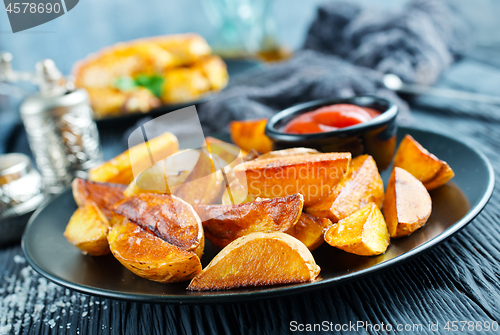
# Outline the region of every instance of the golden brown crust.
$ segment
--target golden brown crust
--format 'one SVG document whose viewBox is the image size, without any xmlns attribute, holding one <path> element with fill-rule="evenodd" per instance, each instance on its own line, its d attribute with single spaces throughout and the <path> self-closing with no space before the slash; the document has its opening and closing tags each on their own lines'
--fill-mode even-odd
<svg viewBox="0 0 500 335">
<path fill-rule="evenodd" d="M 165 283 L 185 281 L 190 279 L 202 270 L 201 264 L 197 255 L 192 252 L 185 251 L 157 237 L 151 233 L 135 224 L 127 221 L 114 225 L 108 236 L 110 249 L 117 260 L 128 269 L 137 275 L 150 280 Z"/>
<path fill-rule="evenodd" d="M 98 207 L 92 204 L 86 204 L 75 211 L 68 223 L 65 230 L 64 235 L 70 243 L 82 250 L 84 254 L 89 254 L 93 256 L 98 256 L 108 254 L 110 250 L 108 245 L 107 236 L 109 228 L 109 223 L 104 214 L 100 211 Z"/>
<path fill-rule="evenodd" d="M 208 205 L 194 206 L 202 221 L 205 234 L 208 239 L 216 245 L 222 248 L 239 237 L 255 232 L 285 231 L 294 226 L 299 219 L 302 211 L 303 203 L 303 197 L 299 193 L 288 197 L 261 200 L 235 205 Z"/>
<path fill-rule="evenodd" d="M 174 196 L 168 195 L 145 193 L 127 198 L 115 205 L 114 210 L 128 219 L 144 228 L 148 229 L 157 236 L 167 242 L 178 247 L 183 250 L 195 252 L 200 258 L 203 252 L 204 242 L 203 230 L 200 219 L 191 205 L 180 199 Z"/>
<path fill-rule="evenodd" d="M 191 281 L 188 290 L 217 290 L 241 287 L 271 285 L 308 282 L 316 279 L 321 269 L 316 264 L 310 251 L 299 241 L 293 237 L 284 233 L 265 233 L 257 232 L 239 238 L 231 243 L 218 254 L 202 272 Z"/>
<path fill-rule="evenodd" d="M 425 182 L 424 185 L 428 191 L 432 190 L 441 186 L 445 184 L 455 176 L 454 172 L 449 165 L 445 162 L 442 163 L 444 163 L 442 167 L 441 168 L 432 179 Z"/>
<path fill-rule="evenodd" d="M 445 184 L 448 181 L 455 175 L 453 171 L 446 162 L 441 160 L 427 150 L 410 135 L 406 135 L 401 142 L 394 158 L 394 166 L 401 168 L 407 171 L 424 184 L 427 190 L 431 190 Z"/>
<path fill-rule="evenodd" d="M 75 178 L 72 183 L 73 196 L 78 206 L 95 205 L 102 211 L 108 220 L 111 220 L 114 214 L 113 209 L 114 205 L 125 198 L 124 197 L 123 193 L 127 187 L 125 185 L 95 182 L 79 178 Z"/>
<path fill-rule="evenodd" d="M 302 213 L 297 223 L 285 232 L 301 241 L 310 251 L 314 250 L 318 247 L 324 242 L 324 237 L 323 239 L 324 231 L 333 224 L 329 219 L 325 218 L 321 218 L 315 217 L 306 213 Z"/>
<path fill-rule="evenodd" d="M 265 134 L 265 129 L 268 119 L 258 119 L 254 120 L 232 121 L 229 125 L 229 129 L 232 141 L 239 147 L 247 151 L 251 151 L 253 149 L 260 153 L 266 153 L 272 151 L 272 142 Z"/>
<path fill-rule="evenodd" d="M 365 256 L 379 255 L 385 252 L 389 244 L 390 239 L 386 223 L 379 208 L 374 203 L 370 203 L 349 216 L 332 225 L 325 233 L 325 241 L 330 245 L 350 253 Z"/>
</svg>

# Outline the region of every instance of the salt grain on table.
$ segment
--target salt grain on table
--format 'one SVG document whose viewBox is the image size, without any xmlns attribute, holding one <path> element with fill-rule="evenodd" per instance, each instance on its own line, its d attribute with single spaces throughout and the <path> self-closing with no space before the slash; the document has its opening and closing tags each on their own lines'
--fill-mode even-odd
<svg viewBox="0 0 500 335">
<path fill-rule="evenodd" d="M 15 255 L 13 259 L 15 263 L 19 264 L 24 263 L 26 262 L 25 258 L 19 255 Z"/>
<path fill-rule="evenodd" d="M 29 266 L 25 266 L 17 274 L 5 275 L 0 285 L 0 294 L 2 298 L 0 300 L 0 335 L 6 335 L 12 333 L 20 333 L 22 327 L 27 327 L 31 324 L 36 324 L 40 320 L 51 328 L 58 326 L 64 329 L 64 325 L 57 324 L 63 314 L 72 314 L 77 311 L 72 309 L 81 301 L 83 304 L 88 297 L 78 293 L 76 293 L 50 282 L 46 279 L 41 277 Z M 13 259 L 15 264 L 22 264 L 26 263 L 25 258 L 19 255 L 15 255 Z M 66 328 L 71 329 L 71 323 L 66 323 Z M 82 312 L 82 317 L 88 315 L 88 311 Z M 88 306 L 92 306 L 95 303 L 91 301 Z M 96 301 L 96 304 L 101 303 Z"/>
</svg>

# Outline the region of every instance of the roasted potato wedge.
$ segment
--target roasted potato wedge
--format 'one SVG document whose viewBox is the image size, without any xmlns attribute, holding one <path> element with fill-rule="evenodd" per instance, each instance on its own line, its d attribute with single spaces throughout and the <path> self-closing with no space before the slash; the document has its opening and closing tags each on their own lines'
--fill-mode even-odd
<svg viewBox="0 0 500 335">
<path fill-rule="evenodd" d="M 118 213 L 142 227 L 148 229 L 157 236 L 167 242 L 180 248 L 180 249 L 193 252 L 201 258 L 204 248 L 204 237 L 203 228 L 199 217 L 194 210 L 192 206 L 175 196 L 159 194 L 144 193 L 131 197 L 127 198 L 115 205 L 114 210 Z"/>
<path fill-rule="evenodd" d="M 212 137 L 206 137 L 205 139 L 209 152 L 213 155 L 215 155 L 221 159 L 227 164 L 229 164 L 236 160 L 236 158 L 241 157 L 241 158 L 245 157 L 248 153 L 237 146 L 233 144 L 222 141 Z"/>
<path fill-rule="evenodd" d="M 302 155 L 316 154 L 320 153 L 318 150 L 309 148 L 298 147 L 296 148 L 292 148 L 280 150 L 270 151 L 272 152 L 265 153 L 255 158 L 257 160 L 272 158 L 281 157 L 291 156 Z"/>
<path fill-rule="evenodd" d="M 181 185 L 172 192 L 177 196 L 192 205 L 211 204 L 218 202 L 224 189 L 224 176 L 220 170 L 216 170 L 212 160 L 210 157 L 210 153 L 205 150 L 201 150 L 199 158 L 194 168 L 182 185 Z"/>
<path fill-rule="evenodd" d="M 286 197 L 263 200 L 234 205 L 215 205 L 195 206 L 196 211 L 202 220 L 205 234 L 208 239 L 214 244 L 222 248 L 239 237 L 255 232 L 282 231 L 287 231 L 296 224 L 300 217 L 303 206 L 303 196 L 300 194 L 295 194 Z"/>
<path fill-rule="evenodd" d="M 454 173 L 450 166 L 446 163 L 445 163 L 431 180 L 425 182 L 424 185 L 428 191 L 435 189 L 445 184 L 451 179 L 454 177 Z"/>
<path fill-rule="evenodd" d="M 200 150 L 182 150 L 173 154 L 167 158 L 156 163 L 152 166 L 148 168 L 132 181 L 124 192 L 124 195 L 128 197 L 143 193 L 149 193 L 170 194 L 178 188 L 183 183 L 184 183 L 193 170 L 200 156 Z"/>
<path fill-rule="evenodd" d="M 302 213 L 297 223 L 285 232 L 286 233 L 298 239 L 311 251 L 315 249 L 321 245 L 324 241 L 323 235 L 325 230 L 332 224 L 330 220 L 325 218 L 321 218 L 315 217 L 306 213 Z"/>
<path fill-rule="evenodd" d="M 96 167 L 89 170 L 89 179 L 93 181 L 102 182 L 108 182 L 122 184 L 130 184 L 134 179 L 134 174 L 137 176 L 147 168 L 153 164 L 165 158 L 178 151 L 178 139 L 171 133 L 167 132 L 146 142 L 132 147 L 128 150 L 112 159 Z"/>
<path fill-rule="evenodd" d="M 157 237 L 153 234 L 135 224 L 127 221 L 114 225 L 108 236 L 109 246 L 115 258 L 130 271 L 139 276 L 150 280 L 165 283 L 179 282 L 191 279 L 202 270 L 201 264 L 198 257 L 195 253 L 183 250 Z"/>
<path fill-rule="evenodd" d="M 229 185 L 224 191 L 222 195 L 222 205 L 229 205 L 240 204 L 250 202 L 255 200 L 256 198 L 248 193 L 247 188 L 242 185 L 236 180 L 233 180 Z"/>
<path fill-rule="evenodd" d="M 318 217 L 325 217 L 335 222 L 347 217 L 368 203 L 373 202 L 381 209 L 384 197 L 384 190 L 383 183 L 376 164 L 373 158 L 368 155 L 363 155 L 355 158 L 351 161 L 350 168 L 344 179 L 337 185 L 329 195 L 310 206 L 306 208 L 305 212 Z"/>
<path fill-rule="evenodd" d="M 442 161 L 423 147 L 410 135 L 406 135 L 400 144 L 394 159 L 394 166 L 406 170 L 423 183 L 428 191 L 443 185 L 454 176 L 454 172 L 445 161 Z"/>
<path fill-rule="evenodd" d="M 80 207 L 75 211 L 65 229 L 64 235 L 69 242 L 82 250 L 83 253 L 95 256 L 106 255 L 110 250 L 108 244 L 107 237 L 110 226 L 108 221 L 104 215 L 96 205 L 86 205 L 81 207 Z"/>
<path fill-rule="evenodd" d="M 219 253 L 202 272 L 197 275 L 190 283 L 188 290 L 217 290 L 243 287 L 308 282 L 316 279 L 320 271 L 311 253 L 300 241 L 289 235 L 277 232 L 278 233 L 254 233 L 241 237 L 230 244 Z"/>
<path fill-rule="evenodd" d="M 351 153 L 323 153 L 312 155 L 300 155 L 270 158 L 266 159 L 249 161 L 235 167 L 234 172 L 237 178 L 248 185 L 248 192 L 257 197 L 270 198 L 281 197 L 297 193 L 301 193 L 304 197 L 304 206 L 309 206 L 317 202 L 322 198 L 329 194 L 341 180 L 346 172 L 351 160 Z"/>
<path fill-rule="evenodd" d="M 332 225 L 325 233 L 324 239 L 330 245 L 350 253 L 365 256 L 372 256 L 381 254 L 385 252 L 389 244 L 390 239 L 386 223 L 383 216 L 378 207 L 375 203 L 369 203 L 362 208 L 356 211 L 349 216 Z"/>
<path fill-rule="evenodd" d="M 111 220 L 115 214 L 113 210 L 113 206 L 124 198 L 125 185 L 95 182 L 79 178 L 75 178 L 72 183 L 73 196 L 78 206 L 95 205 L 101 210 L 108 220 Z"/>
<path fill-rule="evenodd" d="M 383 206 L 383 210 L 390 236 L 395 238 L 409 235 L 421 227 L 427 222 L 432 210 L 432 201 L 428 192 L 422 183 L 411 174 L 402 168 L 395 167 L 392 172 L 388 185 Z"/>
<path fill-rule="evenodd" d="M 255 120 L 233 121 L 229 124 L 229 130 L 232 142 L 244 150 L 247 151 L 254 149 L 260 153 L 266 153 L 272 151 L 272 142 L 265 134 L 265 128 L 267 123 L 267 119 L 259 119 Z"/>
</svg>

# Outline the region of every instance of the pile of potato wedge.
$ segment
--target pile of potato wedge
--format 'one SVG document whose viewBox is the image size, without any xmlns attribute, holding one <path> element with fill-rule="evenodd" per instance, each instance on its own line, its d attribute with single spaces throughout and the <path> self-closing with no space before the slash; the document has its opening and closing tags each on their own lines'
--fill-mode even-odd
<svg viewBox="0 0 500 335">
<path fill-rule="evenodd" d="M 170 132 L 136 146 L 91 170 L 88 179 L 74 179 L 73 194 L 78 207 L 69 222 L 64 233 L 68 241 L 89 255 L 97 256 L 111 253 L 124 266 L 137 275 L 157 282 L 168 283 L 191 280 L 187 290 L 216 290 L 242 287 L 309 282 L 319 279 L 320 269 L 311 252 L 324 242 L 343 251 L 363 256 L 379 255 L 386 251 L 392 238 L 408 236 L 426 223 L 432 211 L 432 202 L 428 191 L 444 184 L 455 175 L 448 164 L 430 153 L 409 135 L 402 140 L 394 159 L 394 166 L 386 191 L 374 159 L 368 155 L 352 157 L 350 153 L 321 153 L 313 149 L 299 148 L 271 151 L 266 141 L 262 142 L 261 124 L 249 121 L 230 125 L 232 130 L 250 127 L 246 134 L 254 147 L 239 148 L 212 138 L 206 138 L 206 148 L 179 152 L 177 139 Z M 206 238 L 221 250 L 204 269 L 201 262 Z"/>
</svg>

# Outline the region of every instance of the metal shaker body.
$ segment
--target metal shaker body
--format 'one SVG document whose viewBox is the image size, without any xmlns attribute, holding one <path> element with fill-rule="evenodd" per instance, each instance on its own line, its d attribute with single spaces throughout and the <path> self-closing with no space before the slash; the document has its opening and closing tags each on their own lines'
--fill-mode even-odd
<svg viewBox="0 0 500 335">
<path fill-rule="evenodd" d="M 99 138 L 96 125 L 93 120 L 87 92 L 80 89 L 75 90 L 69 90 L 50 95 L 42 93 L 28 97 L 20 106 L 20 111 L 27 133 L 30 147 L 35 157 L 38 168 L 43 177 L 46 191 L 50 193 L 58 193 L 69 185 L 74 176 L 83 175 L 85 171 L 101 162 L 102 156 L 99 144 Z"/>
</svg>

